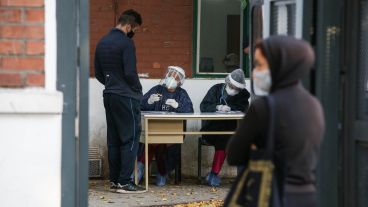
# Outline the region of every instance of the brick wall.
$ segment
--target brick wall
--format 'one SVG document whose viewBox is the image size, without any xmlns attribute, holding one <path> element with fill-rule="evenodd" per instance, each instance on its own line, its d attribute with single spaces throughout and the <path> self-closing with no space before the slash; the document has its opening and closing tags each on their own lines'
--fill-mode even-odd
<svg viewBox="0 0 368 207">
<path fill-rule="evenodd" d="M 16 87 L 39 86 L 44 86 L 44 0 L 0 0 L 0 87 Z"/>
<path fill-rule="evenodd" d="M 189 77 L 192 75 L 192 36 L 193 0 L 157 0 L 153 1 L 149 0 L 112 0 L 108 1 L 90 0 L 90 24 L 91 72 L 93 77 L 93 64 L 94 52 L 97 41 L 115 25 L 115 15 L 117 16 L 126 9 L 134 9 L 141 13 L 143 20 L 143 24 L 141 28 L 134 37 L 136 47 L 138 63 L 137 67 L 139 73 L 149 73 L 149 78 L 161 78 L 165 72 L 168 65 L 175 65 L 182 66 Z"/>
<path fill-rule="evenodd" d="M 115 13 L 114 0 L 107 0 L 103 1 L 99 0 L 90 0 L 90 36 L 90 68 L 91 76 L 94 76 L 94 54 L 97 42 L 99 41 L 101 37 L 105 35 L 115 24 Z"/>
</svg>

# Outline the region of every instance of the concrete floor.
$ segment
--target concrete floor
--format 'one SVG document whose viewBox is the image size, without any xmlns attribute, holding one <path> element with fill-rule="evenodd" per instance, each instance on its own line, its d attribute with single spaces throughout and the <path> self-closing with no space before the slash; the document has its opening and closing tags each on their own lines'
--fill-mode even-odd
<svg viewBox="0 0 368 207">
<path fill-rule="evenodd" d="M 206 185 L 201 185 L 197 184 L 196 180 L 184 179 L 180 185 L 175 185 L 171 182 L 163 187 L 158 187 L 153 184 L 150 184 L 148 192 L 139 194 L 126 194 L 112 193 L 108 191 L 109 187 L 109 182 L 106 180 L 90 180 L 89 199 L 89 207 L 120 207 L 143 206 L 175 206 L 175 204 L 191 203 L 198 201 L 216 201 L 212 203 L 219 203 L 218 200 L 224 200 L 225 197 L 231 185 L 229 180 L 222 180 L 222 186 L 217 188 L 213 188 Z M 219 206 L 217 205 L 207 205 L 198 204 L 190 206 Z"/>
</svg>

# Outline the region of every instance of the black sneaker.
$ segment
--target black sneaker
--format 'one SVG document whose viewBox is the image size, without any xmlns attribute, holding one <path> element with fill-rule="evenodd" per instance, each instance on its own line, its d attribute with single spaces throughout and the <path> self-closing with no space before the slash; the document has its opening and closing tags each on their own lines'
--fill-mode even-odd
<svg viewBox="0 0 368 207">
<path fill-rule="evenodd" d="M 117 184 L 113 182 L 110 182 L 110 186 L 109 191 L 112 192 L 116 192 L 118 188 L 117 189 Z"/>
<path fill-rule="evenodd" d="M 122 185 L 119 183 L 117 184 L 117 188 L 116 192 L 119 193 L 123 193 L 127 194 L 132 193 L 142 193 L 146 191 L 145 188 L 141 187 L 137 185 L 132 182 L 129 183 L 124 185 Z"/>
</svg>

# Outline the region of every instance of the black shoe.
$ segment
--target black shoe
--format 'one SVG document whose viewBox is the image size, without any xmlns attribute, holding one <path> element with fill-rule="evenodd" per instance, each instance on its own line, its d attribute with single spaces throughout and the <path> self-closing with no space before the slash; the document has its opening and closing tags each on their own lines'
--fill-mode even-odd
<svg viewBox="0 0 368 207">
<path fill-rule="evenodd" d="M 146 191 L 145 188 L 141 187 L 137 185 L 132 182 L 129 183 L 124 185 L 122 185 L 119 183 L 117 184 L 117 188 L 116 192 L 119 193 L 123 193 L 127 194 L 132 193 L 142 193 Z"/>
<path fill-rule="evenodd" d="M 113 182 L 110 182 L 110 186 L 109 191 L 112 192 L 116 192 L 118 188 L 117 189 L 117 184 Z"/>
</svg>

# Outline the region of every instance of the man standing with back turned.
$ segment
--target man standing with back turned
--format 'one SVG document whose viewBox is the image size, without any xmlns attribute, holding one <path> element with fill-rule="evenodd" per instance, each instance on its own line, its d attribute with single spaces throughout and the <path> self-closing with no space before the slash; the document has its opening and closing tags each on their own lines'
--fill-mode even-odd
<svg viewBox="0 0 368 207">
<path fill-rule="evenodd" d="M 140 101 L 142 97 L 142 87 L 137 74 L 135 48 L 132 38 L 135 32 L 142 23 L 142 19 L 139 13 L 133 10 L 128 10 L 123 12 L 119 18 L 117 26 L 101 39 L 97 45 L 95 53 L 95 75 L 98 81 L 105 86 L 103 96 L 107 125 L 107 138 L 110 186 L 110 191 L 121 193 L 134 193 L 143 192 L 144 189 L 134 184 L 130 178 L 134 168 L 134 162 L 136 158 L 141 130 L 140 117 Z"/>
</svg>

